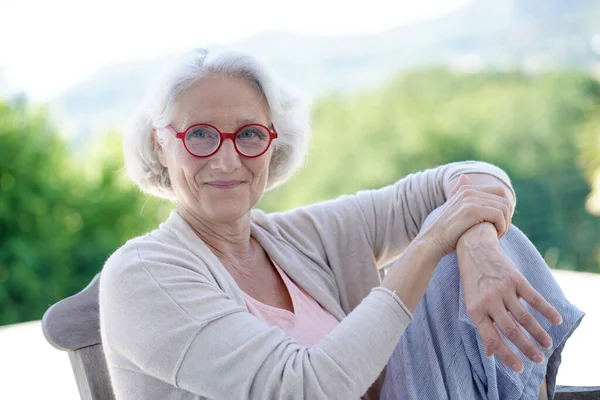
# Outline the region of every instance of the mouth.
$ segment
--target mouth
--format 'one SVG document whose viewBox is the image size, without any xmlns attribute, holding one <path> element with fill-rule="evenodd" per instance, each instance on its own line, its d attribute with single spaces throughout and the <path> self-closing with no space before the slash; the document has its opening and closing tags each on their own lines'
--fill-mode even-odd
<svg viewBox="0 0 600 400">
<path fill-rule="evenodd" d="M 244 181 L 234 180 L 230 180 L 226 181 L 216 181 L 206 182 L 207 185 L 217 189 L 227 190 L 228 189 L 232 189 L 242 184 L 243 182 Z"/>
</svg>

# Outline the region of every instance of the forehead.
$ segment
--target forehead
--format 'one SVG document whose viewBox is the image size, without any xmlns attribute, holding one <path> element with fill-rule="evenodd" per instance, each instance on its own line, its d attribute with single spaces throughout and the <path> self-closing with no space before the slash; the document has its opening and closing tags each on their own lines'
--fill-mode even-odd
<svg viewBox="0 0 600 400">
<path fill-rule="evenodd" d="M 210 123 L 218 125 L 231 125 L 240 120 L 247 120 L 267 124 L 269 119 L 269 111 L 267 101 L 259 90 L 244 78 L 219 75 L 211 75 L 200 79 L 187 89 L 175 104 L 173 111 L 173 120 L 174 124 L 189 125 L 196 123 Z"/>
</svg>

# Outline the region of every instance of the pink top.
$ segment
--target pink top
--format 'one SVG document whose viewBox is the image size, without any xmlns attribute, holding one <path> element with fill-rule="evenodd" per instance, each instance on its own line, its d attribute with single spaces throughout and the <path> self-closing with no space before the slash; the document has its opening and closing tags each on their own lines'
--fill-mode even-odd
<svg viewBox="0 0 600 400">
<path fill-rule="evenodd" d="M 315 344 L 335 327 L 339 322 L 333 315 L 324 309 L 309 295 L 301 288 L 296 285 L 280 268 L 274 261 L 273 263 L 282 278 L 289 293 L 293 304 L 294 313 L 287 310 L 274 307 L 261 302 L 244 293 L 247 307 L 250 313 L 261 320 L 272 326 L 277 326 L 283 329 L 288 335 L 296 340 L 299 344 L 307 346 Z"/>
</svg>

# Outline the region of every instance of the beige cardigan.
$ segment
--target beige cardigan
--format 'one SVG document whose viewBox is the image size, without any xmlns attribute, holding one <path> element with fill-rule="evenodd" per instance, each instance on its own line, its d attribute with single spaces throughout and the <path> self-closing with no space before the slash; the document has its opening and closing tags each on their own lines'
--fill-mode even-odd
<svg viewBox="0 0 600 400">
<path fill-rule="evenodd" d="M 510 187 L 509 177 L 498 168 L 485 163 L 465 162 L 451 164 L 411 175 L 385 188 L 368 191 L 280 213 L 266 214 L 258 210 L 253 211 L 251 233 L 276 263 L 295 281 L 341 322 L 333 331 L 312 347 L 301 346 L 277 327 L 270 327 L 247 312 L 242 291 L 217 258 L 177 213 L 173 213 L 158 229 L 128 242 L 111 256 L 103 268 L 100 283 L 100 311 L 101 333 L 110 374 L 117 399 L 355 399 L 363 395 L 379 376 L 412 316 L 395 294 L 381 287 L 377 268 L 395 259 L 416 235 L 428 214 L 445 202 L 444 183 L 461 173 L 488 173 L 500 178 Z"/>
</svg>

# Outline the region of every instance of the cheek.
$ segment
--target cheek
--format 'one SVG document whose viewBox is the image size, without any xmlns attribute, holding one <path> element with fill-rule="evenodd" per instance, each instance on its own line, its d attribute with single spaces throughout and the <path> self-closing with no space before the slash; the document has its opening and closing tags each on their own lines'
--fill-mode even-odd
<svg viewBox="0 0 600 400">
<path fill-rule="evenodd" d="M 254 175 L 257 180 L 258 178 L 261 182 L 266 181 L 268 176 L 270 164 L 270 157 L 265 157 L 264 159 L 260 158 L 262 159 L 254 160 L 254 165 L 252 165 L 252 170 Z"/>
<path fill-rule="evenodd" d="M 169 165 L 173 167 L 168 169 L 177 174 L 194 177 L 203 169 L 207 163 L 206 160 L 194 157 L 187 152 L 183 146 L 176 146 L 169 152 Z"/>
</svg>

